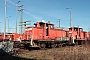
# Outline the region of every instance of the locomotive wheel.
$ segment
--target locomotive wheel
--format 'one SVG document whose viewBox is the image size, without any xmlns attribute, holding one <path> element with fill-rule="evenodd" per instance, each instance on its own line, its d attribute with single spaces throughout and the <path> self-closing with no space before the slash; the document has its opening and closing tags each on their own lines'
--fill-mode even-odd
<svg viewBox="0 0 90 60">
<path fill-rule="evenodd" d="M 59 44 L 56 46 L 61 47 L 62 47 L 62 44 Z"/>
<path fill-rule="evenodd" d="M 78 44 L 78 42 L 76 42 L 76 47 Z"/>
<path fill-rule="evenodd" d="M 40 48 L 43 49 L 47 48 L 46 47 L 45 43 L 41 43 L 43 44 L 40 44 Z"/>
<path fill-rule="evenodd" d="M 56 47 L 54 43 L 53 45 L 52 43 L 51 48 L 55 48 Z"/>
</svg>

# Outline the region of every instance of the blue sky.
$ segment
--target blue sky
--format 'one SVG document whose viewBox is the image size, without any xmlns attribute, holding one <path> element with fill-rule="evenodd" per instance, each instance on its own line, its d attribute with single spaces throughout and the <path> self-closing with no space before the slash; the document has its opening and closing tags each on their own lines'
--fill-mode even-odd
<svg viewBox="0 0 90 60">
<path fill-rule="evenodd" d="M 85 31 L 88 31 L 88 29 L 90 26 L 89 24 L 90 20 L 90 0 L 7 0 L 7 11 L 6 15 L 7 17 L 10 16 L 12 17 L 9 18 L 10 22 L 10 28 L 15 28 L 16 24 L 15 26 L 16 22 L 15 23 L 16 19 L 16 7 L 15 3 L 19 2 L 17 1 L 22 1 L 17 5 L 24 5 L 23 18 L 24 22 L 26 20 L 30 20 L 33 22 L 30 24 L 34 25 L 32 24 L 37 21 L 41 21 L 43 19 L 46 21 L 44 22 L 50 21 L 56 25 L 54 26 L 58 26 L 58 22 L 57 22 L 58 20 L 56 19 L 61 19 L 61 27 L 66 27 L 67 29 L 70 25 L 69 26 L 70 18 L 70 10 L 65 9 L 68 8 L 72 8 L 72 26 L 76 26 L 78 25 L 83 28 L 84 28 Z M 4 27 L 3 29 L 4 25 L 3 27 L 4 23 L 4 0 L 0 0 L 0 23 L 1 21 L 0 26 L 1 31 L 3 31 Z M 18 12 L 18 21 L 20 21 L 20 15 Z M 16 30 L 14 29 L 10 30 L 14 32 Z M 8 21 L 7 22 L 6 26 L 7 24 L 8 26 Z M 7 20 L 9 19 L 5 19 Z"/>
</svg>

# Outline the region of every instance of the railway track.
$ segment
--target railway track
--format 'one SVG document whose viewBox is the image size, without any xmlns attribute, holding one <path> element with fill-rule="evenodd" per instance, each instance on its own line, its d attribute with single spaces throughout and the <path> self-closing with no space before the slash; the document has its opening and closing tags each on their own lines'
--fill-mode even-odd
<svg viewBox="0 0 90 60">
<path fill-rule="evenodd" d="M 27 50 L 23 51 L 24 50 L 18 51 L 20 52 L 16 55 L 18 56 L 30 59 L 30 58 L 37 59 L 42 59 L 43 60 L 44 59 L 49 60 L 47 59 L 53 60 L 54 58 L 58 60 L 58 59 L 61 60 L 65 60 L 63 59 L 67 60 L 65 59 L 75 60 L 73 59 L 77 60 L 81 60 L 79 59 L 84 60 L 88 60 L 89 58 L 89 54 L 90 54 L 89 52 L 90 48 L 87 46 L 83 45 L 80 45 L 76 46 L 68 46 L 64 47 L 66 46 L 59 48 L 49 48 L 45 50 L 41 50 L 40 48 L 40 50 L 36 50 L 26 51 Z M 22 51 L 25 53 L 20 53 Z M 89 48 L 89 49 L 88 50 L 88 48 Z M 51 57 L 52 57 L 52 58 L 51 59 Z"/>
<path fill-rule="evenodd" d="M 79 47 L 84 46 L 82 45 L 77 45 L 79 46 L 73 45 L 75 46 L 71 45 L 69 46 L 65 46 L 53 48 L 49 48 L 41 49 L 37 47 L 29 47 L 29 49 L 16 48 L 14 48 L 14 55 L 17 55 L 27 53 L 31 51 L 39 51 L 44 50 L 42 51 L 47 50 L 52 50 L 55 49 L 53 50 L 58 49 L 62 48 L 60 49 L 64 48 L 68 48 Z"/>
<path fill-rule="evenodd" d="M 58 48 L 62 48 L 65 47 L 63 48 L 68 47 L 81 46 L 90 46 L 90 41 L 82 41 L 84 42 L 79 43 L 81 42 L 77 42 L 80 44 L 70 45 L 65 45 L 63 44 L 62 46 L 58 46 L 54 48 L 50 47 L 42 49 L 39 47 L 31 47 L 27 45 L 25 45 L 21 43 L 17 43 L 12 46 L 14 46 L 13 49 L 13 54 L 16 55 L 26 53 L 33 50 L 45 50 Z"/>
</svg>

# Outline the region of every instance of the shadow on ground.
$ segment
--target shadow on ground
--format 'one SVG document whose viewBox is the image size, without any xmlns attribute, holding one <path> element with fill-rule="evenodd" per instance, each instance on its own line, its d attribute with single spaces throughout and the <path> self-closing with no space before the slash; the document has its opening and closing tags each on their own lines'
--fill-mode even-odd
<svg viewBox="0 0 90 60">
<path fill-rule="evenodd" d="M 35 59 L 30 59 L 18 57 L 14 56 L 11 54 L 7 53 L 0 49 L 0 60 L 37 60 Z"/>
</svg>

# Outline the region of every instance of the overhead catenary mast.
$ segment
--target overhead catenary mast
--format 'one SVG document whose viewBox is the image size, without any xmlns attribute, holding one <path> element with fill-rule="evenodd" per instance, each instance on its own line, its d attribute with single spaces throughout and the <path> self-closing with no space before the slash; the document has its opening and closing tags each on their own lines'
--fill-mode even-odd
<svg viewBox="0 0 90 60">
<path fill-rule="evenodd" d="M 6 31 L 6 0 L 4 2 L 4 38 L 2 39 L 5 39 Z"/>
<path fill-rule="evenodd" d="M 22 1 L 18 1 L 16 4 L 16 34 L 17 32 L 17 19 L 18 21 L 17 11 L 18 7 L 17 6 L 19 2 L 20 2 Z"/>
<path fill-rule="evenodd" d="M 25 5 L 20 5 L 22 6 L 17 6 L 21 9 L 17 11 L 21 12 L 20 13 L 20 32 L 22 35 L 23 29 L 23 23 L 22 25 L 23 19 L 23 10 L 25 9 L 21 8 Z"/>
<path fill-rule="evenodd" d="M 70 27 L 72 27 L 72 20 L 71 15 L 72 17 L 71 13 L 72 15 L 72 8 L 65 8 L 70 10 Z"/>
<path fill-rule="evenodd" d="M 0 28 L 0 32 L 1 34 L 1 30 Z M 1 23 L 1 22 L 0 21 L 0 23 Z"/>
<path fill-rule="evenodd" d="M 58 19 L 59 27 L 60 29 L 60 20 L 62 19 Z"/>
<path fill-rule="evenodd" d="M 12 16 L 7 17 L 8 19 L 8 33 L 10 33 L 9 28 L 9 18 Z"/>
</svg>

